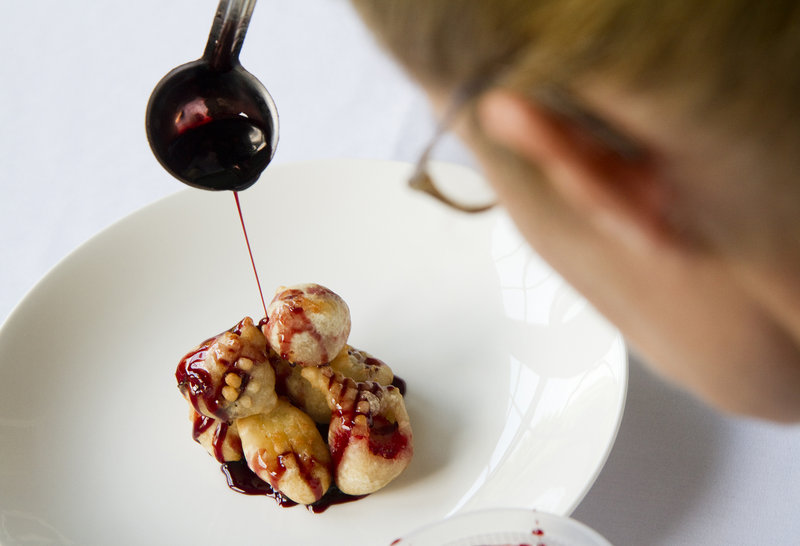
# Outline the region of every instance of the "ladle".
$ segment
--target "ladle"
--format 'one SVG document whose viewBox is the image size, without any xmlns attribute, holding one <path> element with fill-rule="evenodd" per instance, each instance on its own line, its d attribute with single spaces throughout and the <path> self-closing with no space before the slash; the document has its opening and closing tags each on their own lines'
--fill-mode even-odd
<svg viewBox="0 0 800 546">
<path fill-rule="evenodd" d="M 204 53 L 200 59 L 177 67 L 164 76 L 153 90 L 146 109 L 146 133 L 153 153 L 164 168 L 179 180 L 191 186 L 208 190 L 243 190 L 253 185 L 273 158 L 278 141 L 279 126 L 277 110 L 272 98 L 264 86 L 239 63 L 239 55 L 256 0 L 220 0 Z"/>
</svg>

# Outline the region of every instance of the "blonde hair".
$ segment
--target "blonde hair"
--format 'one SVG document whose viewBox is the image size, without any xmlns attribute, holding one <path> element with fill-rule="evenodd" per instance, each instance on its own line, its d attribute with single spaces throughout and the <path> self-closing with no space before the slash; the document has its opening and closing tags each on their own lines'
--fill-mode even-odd
<svg viewBox="0 0 800 546">
<path fill-rule="evenodd" d="M 610 77 L 634 91 L 648 93 L 656 99 L 679 104 L 685 115 L 725 124 L 725 131 L 756 132 L 771 138 L 800 140 L 800 3 L 795 0 L 665 0 L 351 0 L 364 19 L 394 56 L 426 87 L 449 91 L 477 78 L 499 78 L 505 86 L 528 92 L 542 85 L 554 85 L 571 90 L 590 77 Z"/>
</svg>

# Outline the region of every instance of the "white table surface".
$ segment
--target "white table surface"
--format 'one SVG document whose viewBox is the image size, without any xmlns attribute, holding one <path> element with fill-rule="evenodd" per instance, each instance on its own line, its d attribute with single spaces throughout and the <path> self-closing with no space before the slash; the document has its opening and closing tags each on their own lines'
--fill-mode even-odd
<svg viewBox="0 0 800 546">
<path fill-rule="evenodd" d="M 141 207 L 184 187 L 160 169 L 145 141 L 143 116 L 149 93 L 161 76 L 173 67 L 198 57 L 202 52 L 217 0 L 57 1 L 3 3 L 0 74 L 0 320 L 4 320 L 29 289 L 57 262 L 98 231 Z M 800 426 L 781 426 L 721 416 L 655 378 L 634 358 L 631 364 L 629 398 L 617 441 L 603 472 L 572 516 L 599 530 L 616 545 L 800 544 Z M 241 55 L 243 65 L 257 75 L 271 91 L 281 113 L 281 138 L 275 163 L 338 157 L 413 160 L 432 129 L 431 114 L 421 93 L 378 51 L 344 0 L 260 0 Z M 469 154 L 454 144 L 443 152 L 442 158 L 469 163 Z"/>
</svg>

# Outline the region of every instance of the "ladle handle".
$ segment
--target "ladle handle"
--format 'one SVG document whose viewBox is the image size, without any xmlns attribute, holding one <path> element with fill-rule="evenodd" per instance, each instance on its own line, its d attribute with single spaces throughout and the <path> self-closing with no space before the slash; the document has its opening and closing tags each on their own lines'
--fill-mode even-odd
<svg viewBox="0 0 800 546">
<path fill-rule="evenodd" d="M 203 57 L 214 71 L 226 71 L 238 64 L 239 55 L 255 4 L 257 0 L 220 0 Z"/>
</svg>

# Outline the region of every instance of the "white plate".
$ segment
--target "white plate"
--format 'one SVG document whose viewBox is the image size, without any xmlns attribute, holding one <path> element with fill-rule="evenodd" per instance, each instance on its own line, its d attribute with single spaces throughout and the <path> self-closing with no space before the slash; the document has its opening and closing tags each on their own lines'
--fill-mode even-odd
<svg viewBox="0 0 800 546">
<path fill-rule="evenodd" d="M 464 510 L 515 506 L 568 515 L 591 486 L 613 443 L 623 410 L 627 378 L 626 352 L 621 337 L 526 247 L 501 211 L 476 217 L 454 213 L 404 187 L 409 165 L 374 161 L 324 161 L 273 167 L 240 198 L 267 298 L 278 285 L 317 281 L 335 290 L 350 304 L 353 324 L 350 343 L 387 361 L 408 384 L 407 404 L 414 430 L 415 457 L 407 471 L 385 489 L 358 502 L 334 506 L 318 516 L 300 507 L 280 508 L 270 499 L 230 492 L 216 462 L 191 440 L 186 404 L 175 386 L 174 371 L 181 356 L 197 342 L 236 323 L 243 315 L 263 315 L 231 194 L 188 190 L 151 205 L 102 232 L 63 261 L 32 290 L 0 329 L 0 541 L 4 544 L 51 543 L 110 544 L 386 544 L 414 528 Z M 441 165 L 439 176 L 467 177 L 464 168 Z"/>
</svg>

